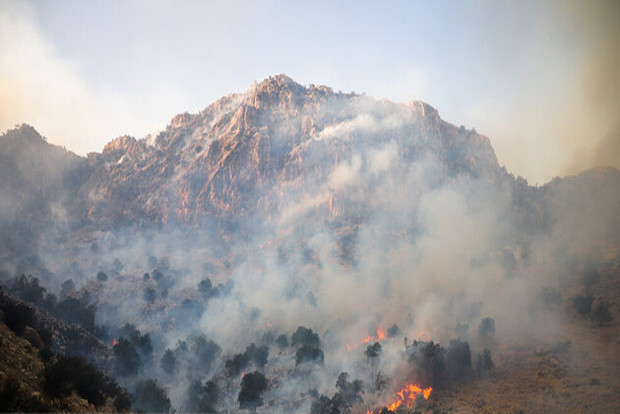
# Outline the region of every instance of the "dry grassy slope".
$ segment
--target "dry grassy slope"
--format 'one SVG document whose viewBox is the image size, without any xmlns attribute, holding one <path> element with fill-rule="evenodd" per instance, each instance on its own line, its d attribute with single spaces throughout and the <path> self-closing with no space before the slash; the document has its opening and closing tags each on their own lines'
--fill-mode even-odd
<svg viewBox="0 0 620 414">
<path fill-rule="evenodd" d="M 620 284 L 620 255 L 613 260 L 599 269 L 599 280 L 589 289 L 597 301 L 603 300 L 610 304 L 610 311 L 614 319 L 609 326 L 602 326 L 588 318 L 577 314 L 572 305 L 572 297 L 585 291 L 582 280 L 576 275 L 569 275 L 563 288 L 561 310 L 565 318 L 567 328 L 564 335 L 555 342 L 541 342 L 532 344 L 528 338 L 508 338 L 505 344 L 499 345 L 493 352 L 495 374 L 487 379 L 470 381 L 454 386 L 447 390 L 436 390 L 429 401 L 417 409 L 422 412 L 483 413 L 617 413 L 620 406 L 620 314 L 619 310 Z"/>
<path fill-rule="evenodd" d="M 35 340 L 31 339 L 32 343 L 27 339 L 16 335 L 1 320 L 0 325 L 0 391 L 4 388 L 6 382 L 10 379 L 16 380 L 19 384 L 18 398 L 22 401 L 29 400 L 24 407 L 35 407 L 53 412 L 113 412 L 117 411 L 114 407 L 110 399 L 105 406 L 97 408 L 86 400 L 74 393 L 63 399 L 51 398 L 43 391 L 43 378 L 44 364 L 39 355 L 39 350 L 36 345 L 36 333 Z"/>
</svg>

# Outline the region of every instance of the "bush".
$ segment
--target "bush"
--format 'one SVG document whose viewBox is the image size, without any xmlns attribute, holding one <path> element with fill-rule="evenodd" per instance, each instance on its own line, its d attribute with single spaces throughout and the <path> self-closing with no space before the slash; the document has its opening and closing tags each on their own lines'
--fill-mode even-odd
<svg viewBox="0 0 620 414">
<path fill-rule="evenodd" d="M 398 336 L 402 335 L 402 333 L 399 327 L 395 324 L 389 328 L 387 332 L 388 338 L 394 338 Z"/>
<path fill-rule="evenodd" d="M 238 396 L 238 400 L 240 409 L 247 409 L 255 412 L 256 408 L 262 406 L 263 404 L 262 394 L 267 388 L 268 383 L 264 375 L 257 371 L 244 375 L 241 382 L 241 388 Z"/>
<path fill-rule="evenodd" d="M 96 277 L 99 282 L 104 282 L 108 280 L 108 276 L 103 271 L 99 271 Z"/>
<path fill-rule="evenodd" d="M 347 409 L 357 403 L 363 403 L 363 398 L 360 396 L 363 392 L 363 384 L 361 380 L 355 380 L 351 382 L 348 381 L 348 373 L 342 372 L 339 376 L 336 383 L 337 392 L 332 399 L 340 408 Z"/>
<path fill-rule="evenodd" d="M 311 329 L 299 326 L 295 332 L 292 336 L 292 346 L 299 345 L 306 345 L 315 347 L 319 347 L 320 342 L 318 334 L 314 333 Z"/>
<path fill-rule="evenodd" d="M 424 378 L 423 379 L 424 382 L 434 387 L 440 384 L 443 378 L 446 366 L 445 349 L 441 347 L 439 343 L 418 341 L 414 341 L 412 347 L 411 347 L 413 351 L 409 358 L 409 361 L 416 364 Z"/>
<path fill-rule="evenodd" d="M 135 391 L 132 398 L 133 402 L 132 406 L 134 410 L 148 412 L 170 412 L 171 408 L 171 403 L 166 394 L 165 390 L 157 385 L 157 381 L 149 378 L 148 380 L 140 381 L 136 384 Z"/>
<path fill-rule="evenodd" d="M 295 356 L 297 366 L 303 363 L 310 362 L 317 364 L 321 366 L 324 364 L 324 355 L 323 351 L 319 348 L 311 345 L 304 345 L 298 349 Z"/>
<path fill-rule="evenodd" d="M 208 340 L 202 335 L 194 337 L 191 343 L 191 350 L 196 358 L 196 362 L 199 364 L 199 368 L 209 372 L 212 362 L 218 357 L 221 352 L 220 346 L 212 340 Z"/>
</svg>

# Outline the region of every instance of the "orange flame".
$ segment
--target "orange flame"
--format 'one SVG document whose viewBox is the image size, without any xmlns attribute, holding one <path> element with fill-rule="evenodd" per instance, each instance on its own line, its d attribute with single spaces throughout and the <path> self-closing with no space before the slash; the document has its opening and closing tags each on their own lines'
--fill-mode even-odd
<svg viewBox="0 0 620 414">
<path fill-rule="evenodd" d="M 386 405 L 385 408 L 391 411 L 394 411 L 404 404 L 406 408 L 411 408 L 414 404 L 417 397 L 421 395 L 426 400 L 428 399 L 432 391 L 432 387 L 422 388 L 416 384 L 408 384 L 397 392 L 396 393 L 396 400 L 393 402 Z M 373 414 L 375 410 L 368 410 L 366 414 Z"/>
<path fill-rule="evenodd" d="M 361 341 L 360 345 L 365 344 L 372 342 L 379 342 L 385 339 L 387 339 L 387 335 L 385 331 L 380 328 L 378 328 L 376 332 L 376 336 L 369 335 Z M 346 343 L 347 351 L 351 351 L 352 349 L 356 349 L 359 345 L 354 345 L 352 346 Z"/>
<path fill-rule="evenodd" d="M 115 338 L 112 345 L 113 347 L 117 345 L 119 341 L 117 341 L 119 340 Z"/>
</svg>

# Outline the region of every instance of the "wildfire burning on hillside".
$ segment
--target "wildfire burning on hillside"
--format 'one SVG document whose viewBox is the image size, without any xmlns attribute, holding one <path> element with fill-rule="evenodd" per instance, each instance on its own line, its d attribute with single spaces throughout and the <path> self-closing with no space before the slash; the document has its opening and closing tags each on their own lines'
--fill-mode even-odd
<svg viewBox="0 0 620 414">
<path fill-rule="evenodd" d="M 413 407 L 417 398 L 421 395 L 426 400 L 428 399 L 432 391 L 432 387 L 423 388 L 413 382 L 400 389 L 396 394 L 396 400 L 383 407 L 389 411 L 394 411 L 402 406 L 409 408 Z M 380 411 L 368 410 L 366 414 L 377 414 L 384 410 L 382 408 Z"/>
</svg>

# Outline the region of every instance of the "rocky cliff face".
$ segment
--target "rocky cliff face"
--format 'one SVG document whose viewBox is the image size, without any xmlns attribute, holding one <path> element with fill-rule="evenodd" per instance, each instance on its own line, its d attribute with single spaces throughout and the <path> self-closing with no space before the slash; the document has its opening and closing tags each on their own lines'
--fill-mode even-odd
<svg viewBox="0 0 620 414">
<path fill-rule="evenodd" d="M 212 104 L 199 114 L 178 114 L 157 137 L 138 140 L 125 136 L 110 142 L 100 154 L 90 154 L 88 179 L 79 189 L 76 204 L 80 207 L 74 216 L 84 220 L 77 225 L 117 225 L 130 222 L 173 223 L 195 226 L 210 218 L 245 217 L 259 213 L 271 218 L 282 213 L 290 204 L 314 195 L 321 187 L 329 187 L 315 207 L 328 210 L 332 216 L 353 209 L 363 209 L 368 206 L 353 207 L 333 173 L 348 164 L 359 173 L 368 173 L 381 180 L 392 180 L 403 172 L 402 166 L 430 157 L 438 162 L 437 180 L 461 174 L 484 177 L 494 183 L 502 176 L 488 138 L 442 121 L 436 110 L 420 101 L 402 105 L 358 95 L 335 93 L 327 87 L 303 87 L 284 75 L 278 75 L 253 86 L 246 93 L 227 96 Z M 358 193 L 372 191 L 368 188 L 357 188 Z"/>
</svg>

